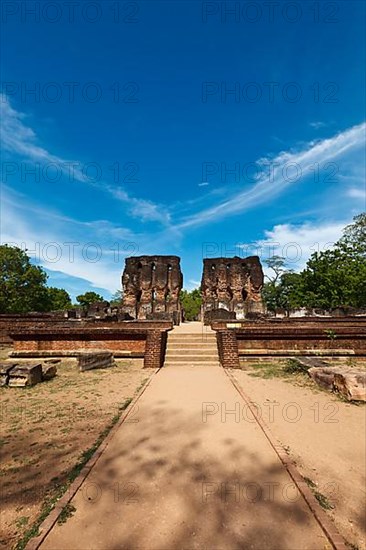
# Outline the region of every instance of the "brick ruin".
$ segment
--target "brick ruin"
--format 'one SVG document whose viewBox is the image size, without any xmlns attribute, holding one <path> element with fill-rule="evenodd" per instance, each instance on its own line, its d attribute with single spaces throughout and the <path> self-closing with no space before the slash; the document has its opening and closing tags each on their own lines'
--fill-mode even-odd
<svg viewBox="0 0 366 550">
<path fill-rule="evenodd" d="M 242 319 L 251 314 L 257 315 L 263 313 L 263 306 L 261 294 L 264 278 L 262 267 L 258 256 L 243 258 L 238 257 L 228 258 L 218 258 L 204 259 L 204 265 L 201 286 L 204 321 L 218 318 L 233 318 Z"/>
<path fill-rule="evenodd" d="M 183 282 L 183 278 L 180 266 L 180 258 L 176 256 L 141 256 L 126 258 L 126 263 L 122 278 L 123 294 L 122 311 L 134 319 L 142 320 L 147 319 L 172 320 L 175 324 L 179 324 L 181 312 L 179 297 Z"/>
</svg>

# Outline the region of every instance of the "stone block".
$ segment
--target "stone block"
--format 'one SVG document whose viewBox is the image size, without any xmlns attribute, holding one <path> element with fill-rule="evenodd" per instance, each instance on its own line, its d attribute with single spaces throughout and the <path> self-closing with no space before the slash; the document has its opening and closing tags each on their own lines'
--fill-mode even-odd
<svg viewBox="0 0 366 550">
<path fill-rule="evenodd" d="M 42 367 L 41 363 L 37 364 L 18 364 L 12 368 L 9 374 L 9 378 L 8 385 L 11 387 L 17 387 L 32 386 L 42 381 Z"/>
<path fill-rule="evenodd" d="M 114 367 L 115 365 L 114 358 L 112 353 L 107 351 L 94 352 L 81 352 L 78 356 L 78 364 L 80 372 L 83 372 L 89 370 Z"/>
<path fill-rule="evenodd" d="M 318 383 L 321 386 L 327 389 L 336 391 L 348 400 L 366 401 L 366 371 L 359 369 L 339 366 L 337 367 L 311 367 L 308 372 L 312 379 Z"/>
<path fill-rule="evenodd" d="M 10 370 L 18 364 L 14 362 L 9 362 L 3 361 L 5 362 L 0 362 L 0 386 L 4 386 L 8 385 L 9 377 Z"/>
<path fill-rule="evenodd" d="M 44 362 L 42 366 L 42 379 L 46 381 L 51 379 L 56 376 L 57 372 L 57 367 L 56 365 L 62 361 L 59 359 L 51 359 L 44 361 Z"/>
</svg>

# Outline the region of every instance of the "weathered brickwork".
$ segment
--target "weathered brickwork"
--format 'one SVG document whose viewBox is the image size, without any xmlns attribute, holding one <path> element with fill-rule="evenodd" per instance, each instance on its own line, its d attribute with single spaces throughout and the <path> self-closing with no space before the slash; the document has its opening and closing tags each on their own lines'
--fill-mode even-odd
<svg viewBox="0 0 366 550">
<path fill-rule="evenodd" d="M 284 322 L 272 321 L 254 323 L 220 322 L 213 323 L 212 327 L 216 332 L 220 361 L 224 368 L 234 368 L 239 366 L 239 358 L 254 355 L 277 355 L 290 356 L 298 352 L 309 353 L 316 353 L 320 351 L 325 355 L 329 349 L 329 355 L 335 354 L 346 356 L 350 354 L 355 357 L 366 357 L 366 318 L 350 319 L 346 320 L 319 320 L 313 319 L 302 323 L 298 320 L 288 320 Z"/>
<path fill-rule="evenodd" d="M 167 337 L 167 333 L 159 331 L 150 331 L 147 335 L 145 355 L 144 358 L 144 368 L 161 368 L 163 365 L 165 356 Z"/>
<path fill-rule="evenodd" d="M 83 328 L 76 322 L 72 327 L 32 329 L 24 328 L 10 333 L 14 348 L 14 356 L 31 356 L 33 351 L 36 357 L 51 354 L 55 355 L 59 351 L 61 355 L 76 355 L 82 350 L 103 350 L 110 351 L 117 357 L 144 357 L 144 366 L 150 368 L 157 368 L 163 366 L 167 338 L 166 334 L 172 327 L 172 322 L 134 322 L 116 323 L 112 326 L 104 326 L 88 323 Z"/>
<path fill-rule="evenodd" d="M 219 358 L 221 365 L 225 368 L 239 368 L 239 357 L 236 336 L 235 332 L 230 330 L 218 330 L 216 334 Z"/>
<path fill-rule="evenodd" d="M 204 265 L 201 286 L 203 303 L 202 304 L 204 319 L 210 321 L 213 317 L 214 312 L 226 311 L 232 312 L 237 319 L 241 319 L 246 317 L 250 314 L 259 314 L 263 313 L 263 305 L 261 295 L 261 291 L 263 284 L 263 273 L 260 261 L 257 255 L 243 259 L 238 257 L 230 258 L 213 258 L 204 260 Z"/>
<path fill-rule="evenodd" d="M 180 266 L 180 258 L 176 256 L 141 256 L 127 258 L 122 278 L 123 292 L 123 298 L 122 311 L 134 319 L 172 319 L 176 325 L 180 323 L 180 308 L 179 295 L 182 288 L 183 278 Z"/>
</svg>

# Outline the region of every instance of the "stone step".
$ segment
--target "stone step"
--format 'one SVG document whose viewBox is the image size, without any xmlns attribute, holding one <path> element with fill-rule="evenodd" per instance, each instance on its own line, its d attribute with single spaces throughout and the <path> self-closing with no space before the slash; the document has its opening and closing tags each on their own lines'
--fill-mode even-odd
<svg viewBox="0 0 366 550">
<path fill-rule="evenodd" d="M 166 353 L 166 355 L 174 355 L 185 354 L 190 352 L 191 355 L 195 354 L 198 355 L 207 355 L 217 354 L 217 349 L 216 347 L 204 348 L 197 349 L 193 349 L 190 347 L 185 348 L 181 347 L 174 348 L 170 347 L 168 347 Z"/>
<path fill-rule="evenodd" d="M 205 345 L 216 345 L 216 339 L 204 340 L 184 340 L 168 339 L 168 344 L 180 344 L 185 346 L 190 345 L 194 346 Z"/>
<path fill-rule="evenodd" d="M 166 361 L 173 362 L 191 361 L 194 362 L 215 361 L 218 361 L 218 357 L 217 354 L 205 355 L 199 356 L 195 354 L 182 354 L 178 355 L 170 355 L 166 356 Z"/>
<path fill-rule="evenodd" d="M 182 362 L 170 362 L 166 361 L 164 364 L 164 367 L 185 367 L 189 366 L 196 367 L 220 367 L 220 363 L 217 361 L 209 361 L 197 363 L 195 362 L 186 362 L 188 361 Z"/>
<path fill-rule="evenodd" d="M 179 334 L 169 333 L 169 339 L 174 340 L 178 339 L 181 340 L 207 340 L 209 339 L 216 340 L 216 333 L 208 333 L 186 334 Z"/>
<path fill-rule="evenodd" d="M 186 348 L 190 346 L 191 346 L 198 349 L 202 347 L 217 347 L 217 343 L 214 339 L 214 341 L 199 341 L 201 342 L 196 341 L 192 342 L 180 341 L 169 341 L 168 339 L 167 345 L 180 346 Z"/>
</svg>

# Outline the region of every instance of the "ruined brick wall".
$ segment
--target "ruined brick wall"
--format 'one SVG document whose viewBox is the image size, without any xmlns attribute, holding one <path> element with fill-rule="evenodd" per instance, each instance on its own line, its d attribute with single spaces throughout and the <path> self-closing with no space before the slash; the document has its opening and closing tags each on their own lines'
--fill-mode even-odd
<svg viewBox="0 0 366 550">
<path fill-rule="evenodd" d="M 220 322 L 211 325 L 216 332 L 220 361 L 224 368 L 236 368 L 240 356 L 263 355 L 290 356 L 297 353 L 306 353 L 310 350 L 313 352 L 319 350 L 325 352 L 330 349 L 330 355 L 333 350 L 345 355 L 351 352 L 351 356 L 360 357 L 366 357 L 366 320 L 355 319 L 341 322 L 337 320 L 319 321 L 315 318 L 302 324 L 298 319 L 285 322 L 240 323 L 232 322 L 226 323 Z M 229 328 L 234 324 L 239 326 L 235 328 Z"/>
<path fill-rule="evenodd" d="M 220 330 L 216 332 L 217 345 L 218 347 L 219 358 L 221 365 L 225 368 L 239 368 L 239 357 L 237 341 L 235 332 L 230 330 Z"/>
<path fill-rule="evenodd" d="M 17 314 L 0 314 L 0 346 L 5 347 L 11 346 L 13 341 L 10 336 L 10 332 L 22 327 L 37 328 L 43 328 L 48 325 L 53 326 L 63 326 L 67 324 L 67 320 L 65 320 L 63 312 L 59 312 L 55 313 L 39 313 Z"/>
<path fill-rule="evenodd" d="M 15 356 L 30 356 L 34 351 L 34 356 L 50 353 L 60 352 L 60 355 L 73 355 L 82 350 L 107 350 L 112 352 L 117 356 L 144 357 L 144 367 L 155 368 L 161 367 L 164 361 L 167 338 L 167 331 L 173 327 L 171 322 L 144 321 L 142 322 L 104 323 L 96 322 L 74 322 L 73 326 L 40 328 L 22 328 L 10 333 L 13 340 Z"/>
<path fill-rule="evenodd" d="M 212 310 L 216 310 L 220 308 L 231 312 L 235 312 L 237 320 L 243 318 L 250 313 L 263 313 L 263 306 L 261 294 L 264 279 L 262 267 L 258 256 L 254 256 L 243 259 L 238 257 L 230 258 L 219 258 L 205 259 L 204 263 L 201 287 L 204 313 Z"/>
<path fill-rule="evenodd" d="M 167 332 L 149 331 L 147 335 L 145 356 L 144 357 L 144 368 L 160 368 L 163 366 L 165 357 L 167 338 Z"/>
<path fill-rule="evenodd" d="M 125 268 L 122 276 L 123 296 L 122 311 L 135 319 L 146 319 L 151 318 L 156 319 L 169 317 L 179 324 L 180 310 L 179 294 L 182 288 L 183 278 L 180 266 L 180 258 L 176 256 L 140 256 L 127 258 Z"/>
</svg>

